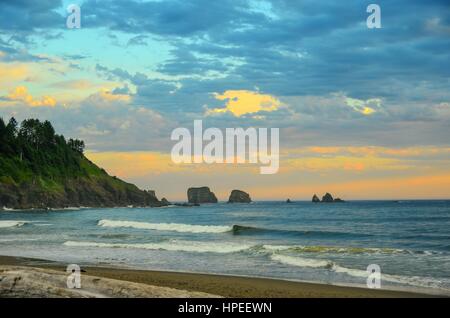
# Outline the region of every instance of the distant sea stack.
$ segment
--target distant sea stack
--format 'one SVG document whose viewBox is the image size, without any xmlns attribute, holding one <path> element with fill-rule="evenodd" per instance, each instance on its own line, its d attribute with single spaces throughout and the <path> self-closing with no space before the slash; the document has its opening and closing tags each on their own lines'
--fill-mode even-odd
<svg viewBox="0 0 450 318">
<path fill-rule="evenodd" d="M 228 203 L 251 203 L 252 201 L 249 194 L 243 191 L 239 190 L 233 190 L 230 195 L 229 198 Z"/>
<path fill-rule="evenodd" d="M 326 193 L 322 198 L 322 200 L 320 200 L 318 196 L 315 193 L 312 199 L 312 202 L 315 203 L 340 203 L 345 202 L 345 201 L 339 198 L 333 198 L 333 197 L 330 193 Z"/>
<path fill-rule="evenodd" d="M 188 200 L 189 203 L 193 204 L 212 203 L 216 203 L 218 202 L 217 198 L 213 192 L 211 192 L 209 187 L 200 187 L 198 188 L 189 188 L 187 192 Z"/>
<path fill-rule="evenodd" d="M 315 203 L 319 203 L 320 201 L 319 197 L 315 194 L 314 195 L 312 199 L 312 202 Z"/>
<path fill-rule="evenodd" d="M 334 201 L 333 197 L 330 193 L 326 193 L 322 198 L 322 202 L 327 203 L 335 202 Z"/>
<path fill-rule="evenodd" d="M 292 203 L 292 201 L 288 198 L 286 201 L 286 203 Z"/>
</svg>

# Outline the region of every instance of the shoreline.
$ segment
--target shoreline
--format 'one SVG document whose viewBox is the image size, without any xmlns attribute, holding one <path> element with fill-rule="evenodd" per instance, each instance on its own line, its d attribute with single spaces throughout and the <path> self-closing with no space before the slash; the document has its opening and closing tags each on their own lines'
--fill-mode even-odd
<svg viewBox="0 0 450 318">
<path fill-rule="evenodd" d="M 87 265 L 82 267 L 82 274 L 99 281 L 99 278 L 113 280 L 131 285 L 136 284 L 143 286 L 147 286 L 169 289 L 191 293 L 196 297 L 212 297 L 216 296 L 231 298 L 352 298 L 406 298 L 445 297 L 445 295 L 439 295 L 408 291 L 381 289 L 377 290 L 358 287 L 334 285 L 269 278 L 239 276 L 201 273 L 176 272 L 152 270 L 145 270 L 103 266 Z M 46 260 L 9 256 L 0 256 L 0 266 L 8 268 L 20 267 L 32 269 L 38 269 L 65 274 L 65 266 L 60 263 Z M 177 297 L 175 292 L 170 296 L 161 297 Z"/>
<path fill-rule="evenodd" d="M 106 209 L 129 208 L 143 209 L 144 208 L 163 208 L 186 207 L 192 207 L 184 204 L 190 204 L 182 200 L 178 201 L 171 201 L 172 204 L 166 205 L 150 205 L 146 206 L 132 205 L 97 206 L 72 206 L 52 207 L 48 206 L 44 207 L 40 206 L 23 208 L 13 208 L 0 205 L 0 212 L 45 211 L 79 210 L 90 209 Z M 368 202 L 395 202 L 399 203 L 412 202 L 425 202 L 429 201 L 434 202 L 445 202 L 450 201 L 450 198 L 437 199 L 435 198 L 426 198 L 422 199 L 353 199 L 340 202 L 333 202 L 335 203 Z M 300 203 L 315 203 L 308 199 L 300 199 L 298 200 L 292 199 L 290 203 L 286 203 L 285 199 L 274 199 L 272 200 L 255 200 L 249 203 L 234 203 L 237 204 L 246 204 L 269 203 L 291 204 Z M 216 203 L 207 203 L 199 204 L 199 206 L 213 204 L 228 204 L 227 200 L 219 201 Z M 319 203 L 331 203 L 329 202 L 316 202 Z"/>
</svg>

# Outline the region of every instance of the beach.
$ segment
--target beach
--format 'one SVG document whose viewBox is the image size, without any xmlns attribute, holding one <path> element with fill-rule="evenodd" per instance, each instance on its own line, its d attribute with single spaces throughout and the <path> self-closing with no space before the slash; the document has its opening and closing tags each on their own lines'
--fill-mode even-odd
<svg viewBox="0 0 450 318">
<path fill-rule="evenodd" d="M 82 290 L 73 290 L 65 288 L 65 265 L 43 260 L 4 256 L 0 256 L 0 296 L 5 297 L 105 297 L 194 298 L 226 297 L 231 298 L 359 298 L 394 298 L 431 297 L 431 295 L 400 291 L 365 289 L 366 288 L 349 287 L 261 278 L 160 271 L 140 270 L 106 267 L 88 266 L 82 267 Z M 5 282 L 5 277 L 16 279 L 13 288 Z M 43 287 L 41 280 L 45 277 L 45 289 L 38 289 Z M 52 280 L 47 278 L 55 276 L 60 278 Z"/>
</svg>

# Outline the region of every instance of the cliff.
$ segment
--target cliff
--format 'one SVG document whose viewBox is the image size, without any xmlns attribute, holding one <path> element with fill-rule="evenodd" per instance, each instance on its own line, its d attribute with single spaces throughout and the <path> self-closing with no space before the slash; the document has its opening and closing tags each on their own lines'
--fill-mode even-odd
<svg viewBox="0 0 450 318">
<path fill-rule="evenodd" d="M 188 200 L 188 202 L 192 204 L 211 203 L 216 203 L 218 202 L 217 198 L 213 192 L 211 192 L 209 187 L 201 187 L 199 188 L 189 188 L 187 192 Z"/>
<path fill-rule="evenodd" d="M 138 189 L 135 185 L 127 183 L 115 177 L 109 176 L 106 171 L 100 168 L 83 156 L 84 144 L 81 140 L 66 140 L 63 136 L 55 134 L 52 126 L 48 121 L 42 122 L 35 119 L 24 120 L 19 127 L 16 121 L 12 118 L 6 126 L 0 117 L 0 207 L 21 209 L 38 208 L 60 208 L 76 206 L 103 207 L 128 206 L 159 206 L 163 205 L 157 198 L 153 191 L 145 191 Z"/>
<path fill-rule="evenodd" d="M 248 193 L 245 192 L 240 190 L 233 190 L 230 195 L 228 203 L 251 203 L 252 201 Z"/>
</svg>

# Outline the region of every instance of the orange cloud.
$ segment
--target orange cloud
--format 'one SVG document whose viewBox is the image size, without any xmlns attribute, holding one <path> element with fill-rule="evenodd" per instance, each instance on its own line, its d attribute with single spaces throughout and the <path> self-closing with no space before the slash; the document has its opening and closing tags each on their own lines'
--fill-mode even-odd
<svg viewBox="0 0 450 318">
<path fill-rule="evenodd" d="M 33 107 L 43 107 L 41 106 L 53 107 L 56 105 L 56 101 L 53 97 L 47 96 L 43 96 L 40 100 L 34 99 L 32 95 L 29 94 L 27 88 L 24 86 L 17 86 L 7 97 L 7 98 L 13 101 L 19 101 L 23 102 L 27 105 Z"/>
<path fill-rule="evenodd" d="M 156 152 L 87 152 L 86 155 L 91 161 L 104 168 L 111 174 L 123 178 L 129 178 L 138 177 L 152 173 L 157 174 L 171 172 L 175 172 L 179 170 L 178 166 L 172 163 L 170 154 L 164 154 Z"/>
<path fill-rule="evenodd" d="M 211 115 L 230 112 L 237 117 L 247 114 L 257 113 L 262 111 L 267 112 L 275 111 L 281 106 L 281 102 L 273 96 L 266 94 L 260 94 L 259 92 L 255 92 L 243 90 L 229 90 L 221 94 L 214 93 L 215 99 L 226 101 L 225 108 L 217 108 L 207 111 L 207 115 Z"/>
<path fill-rule="evenodd" d="M 287 172 L 295 170 L 308 171 L 316 171 L 343 170 L 361 171 L 366 170 L 395 170 L 406 169 L 410 167 L 407 163 L 397 159 L 376 157 L 374 156 L 354 157 L 350 156 L 328 156 L 326 157 L 305 157 L 282 160 L 280 165 L 283 172 Z"/>
<path fill-rule="evenodd" d="M 340 147 L 338 146 L 322 147 L 319 146 L 315 147 L 309 147 L 293 149 L 285 149 L 284 154 L 307 154 L 330 155 L 343 155 L 366 156 L 378 156 L 401 157 L 406 157 L 427 156 L 443 154 L 450 154 L 450 148 L 448 147 L 425 146 L 417 147 L 391 148 L 372 146 L 362 146 L 358 147 L 350 146 L 344 146 Z"/>
</svg>

